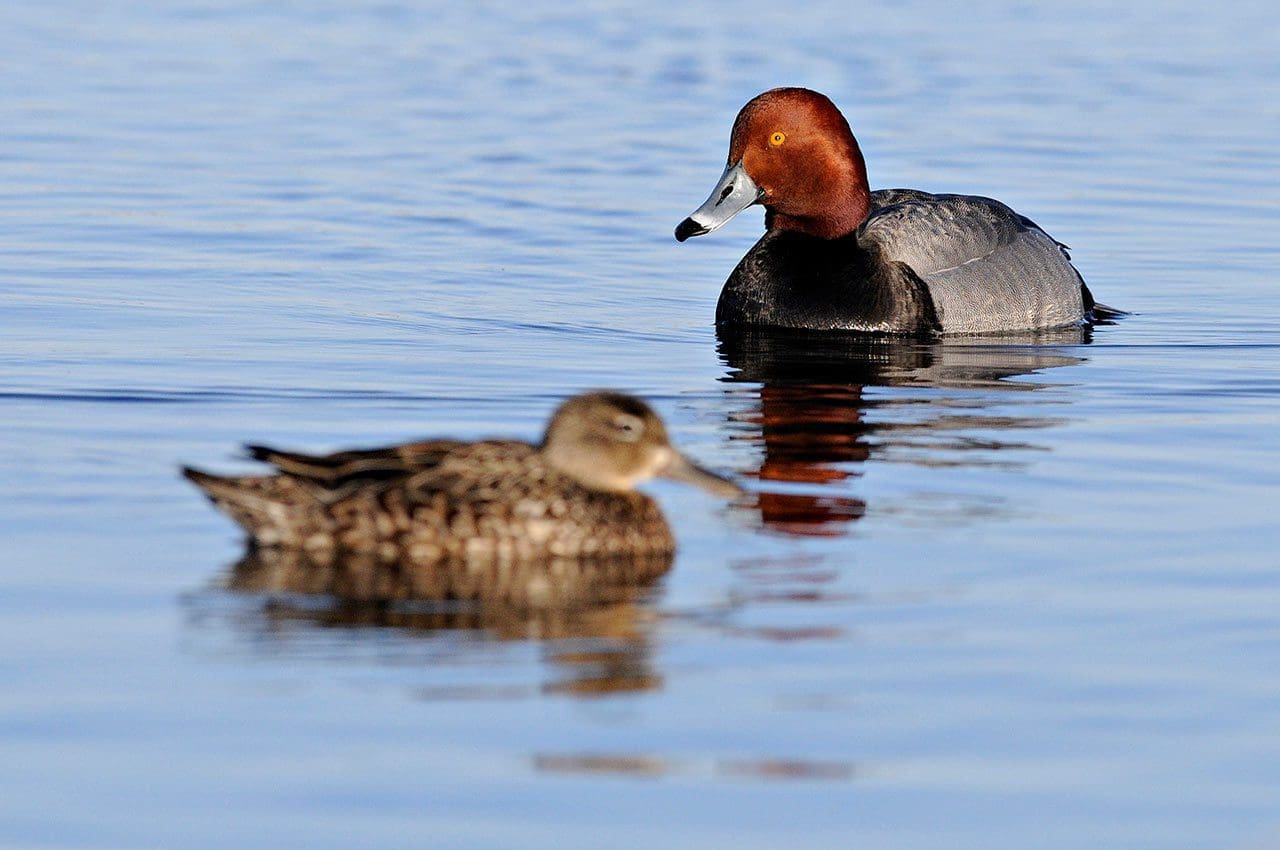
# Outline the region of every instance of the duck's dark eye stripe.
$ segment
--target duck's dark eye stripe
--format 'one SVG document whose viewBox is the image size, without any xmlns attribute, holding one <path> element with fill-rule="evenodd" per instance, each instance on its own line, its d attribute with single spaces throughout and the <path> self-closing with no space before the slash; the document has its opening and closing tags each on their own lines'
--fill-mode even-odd
<svg viewBox="0 0 1280 850">
<path fill-rule="evenodd" d="M 623 413 L 612 420 L 612 425 L 619 437 L 629 442 L 637 440 L 644 429 L 643 420 L 639 417 Z"/>
</svg>

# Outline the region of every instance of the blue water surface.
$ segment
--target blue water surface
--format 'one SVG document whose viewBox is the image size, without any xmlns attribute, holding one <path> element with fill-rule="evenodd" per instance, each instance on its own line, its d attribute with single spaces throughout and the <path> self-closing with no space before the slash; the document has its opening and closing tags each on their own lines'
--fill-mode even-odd
<svg viewBox="0 0 1280 850">
<path fill-rule="evenodd" d="M 948 3 L 680 4 L 406 4 L 391 2 L 98 4 L 61 0 L 0 10 L 0 595 L 0 846 L 18 848 L 429 846 L 460 848 L 1267 848 L 1280 846 L 1280 298 L 1280 247 L 1280 17 L 1271 4 Z M 175 473 L 179 463 L 248 470 L 235 448 L 246 440 L 319 450 L 439 435 L 537 437 L 548 412 L 567 393 L 604 385 L 649 397 L 685 451 L 766 494 L 739 506 L 661 482 L 653 486 L 682 544 L 672 572 L 648 596 L 602 610 L 514 619 L 458 616 L 365 621 L 328 603 L 226 590 L 225 573 L 242 551 L 237 531 Z M 1135 315 L 1086 335 L 870 346 L 739 346 L 717 339 L 711 320 L 720 284 L 761 230 L 755 212 L 684 246 L 671 233 L 719 177 L 736 109 L 773 85 L 809 85 L 834 98 L 860 138 L 873 184 L 999 196 L 1066 243 L 1097 298 Z"/>
</svg>

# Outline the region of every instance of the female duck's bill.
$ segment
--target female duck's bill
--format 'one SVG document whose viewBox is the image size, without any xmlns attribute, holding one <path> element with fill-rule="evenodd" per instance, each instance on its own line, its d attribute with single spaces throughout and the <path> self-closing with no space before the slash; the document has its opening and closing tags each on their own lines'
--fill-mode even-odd
<svg viewBox="0 0 1280 850">
<path fill-rule="evenodd" d="M 184 475 L 246 530 L 254 547 L 302 548 L 312 552 L 375 553 L 382 561 L 403 559 L 419 564 L 459 560 L 505 561 L 548 558 L 648 557 L 674 551 L 672 534 L 654 500 L 634 490 L 637 484 L 657 476 L 693 484 L 719 495 L 734 497 L 743 493 L 734 483 L 695 464 L 672 446 L 662 421 L 643 401 L 617 392 L 591 392 L 569 399 L 553 414 L 540 445 L 512 440 L 465 441 L 442 439 L 316 456 L 257 446 L 248 447 L 251 456 L 276 466 L 274 474 L 227 477 L 184 468 Z"/>
<path fill-rule="evenodd" d="M 677 241 L 710 233 L 753 204 L 764 205 L 766 233 L 734 269 L 721 293 L 716 316 L 717 326 L 761 326 L 803 330 L 833 330 L 920 335 L 1020 332 L 1081 325 L 1111 309 L 1097 306 L 1063 247 L 1028 218 L 990 198 L 902 189 L 870 190 L 863 156 L 845 118 L 826 96 L 800 87 L 769 90 L 746 103 L 734 121 L 726 167 L 707 200 L 675 228 Z"/>
</svg>

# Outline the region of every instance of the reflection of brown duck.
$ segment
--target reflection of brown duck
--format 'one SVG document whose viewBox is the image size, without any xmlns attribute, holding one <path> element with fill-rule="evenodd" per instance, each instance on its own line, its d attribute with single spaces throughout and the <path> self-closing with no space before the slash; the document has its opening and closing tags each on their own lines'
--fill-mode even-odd
<svg viewBox="0 0 1280 850">
<path fill-rule="evenodd" d="M 644 402 L 618 393 L 598 392 L 573 397 L 555 411 L 540 446 L 512 440 L 480 441 L 432 440 L 387 448 L 314 456 L 250 446 L 251 455 L 278 467 L 273 475 L 222 477 L 187 468 L 183 473 L 247 531 L 254 546 L 304 549 L 312 553 L 375 553 L 381 561 L 422 565 L 460 562 L 502 564 L 548 558 L 603 558 L 669 556 L 675 547 L 671 532 L 654 500 L 634 490 L 635 484 L 657 475 L 684 481 L 724 494 L 737 494 L 739 488 L 691 463 L 671 446 L 663 423 Z"/>
<path fill-rule="evenodd" d="M 452 611 L 524 612 L 539 609 L 562 609 L 640 599 L 671 566 L 672 554 L 587 560 L 578 558 L 529 559 L 502 563 L 473 559 L 453 559 L 436 562 L 429 570 L 411 562 L 382 559 L 377 553 L 308 552 L 301 549 L 275 547 L 252 549 L 234 568 L 228 584 L 233 590 L 330 596 L 355 605 L 404 602 L 462 603 L 442 606 Z M 423 611 L 432 606 L 400 607 L 398 611 Z"/>
<path fill-rule="evenodd" d="M 334 629 L 390 628 L 423 636 L 471 630 L 500 641 L 537 639 L 549 642 L 545 651 L 555 673 L 540 689 L 584 696 L 645 690 L 661 685 L 661 676 L 652 668 L 648 635 L 655 617 L 647 602 L 672 562 L 671 556 L 595 560 L 565 559 L 513 562 L 499 569 L 490 564 L 463 561 L 439 563 L 430 568 L 381 560 L 376 554 L 326 554 L 318 558 L 303 550 L 275 547 L 253 549 L 233 567 L 224 585 L 230 590 L 268 596 L 258 621 L 266 634 L 289 633 L 301 626 Z M 464 686 L 420 693 L 425 699 L 456 699 L 474 695 Z"/>
</svg>

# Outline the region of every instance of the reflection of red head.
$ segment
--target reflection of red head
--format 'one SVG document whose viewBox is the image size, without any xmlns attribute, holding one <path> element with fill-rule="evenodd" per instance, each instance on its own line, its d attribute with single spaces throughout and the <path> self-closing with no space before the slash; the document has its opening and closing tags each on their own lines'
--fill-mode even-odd
<svg viewBox="0 0 1280 850">
<path fill-rule="evenodd" d="M 855 385 L 795 385 L 765 386 L 760 389 L 761 409 L 759 419 L 764 445 L 764 457 L 757 475 L 761 481 L 779 481 L 824 485 L 857 475 L 848 465 L 865 461 L 870 451 L 862 438 L 867 428 L 861 419 L 861 389 Z M 840 496 L 768 492 L 762 491 L 757 499 L 762 521 L 771 528 L 793 534 L 835 536 L 844 532 L 840 527 L 862 516 L 866 506 L 861 500 Z"/>
<path fill-rule="evenodd" d="M 848 497 L 769 492 L 760 492 L 758 502 L 762 522 L 771 529 L 794 535 L 832 537 L 839 536 L 845 532 L 842 526 L 859 518 L 865 513 L 865 501 Z"/>
<path fill-rule="evenodd" d="M 765 447 L 765 458 L 759 473 L 760 479 L 819 483 L 847 478 L 854 473 L 833 464 L 866 461 L 869 451 L 862 438 L 867 428 L 862 421 L 861 388 L 855 386 L 823 385 L 783 386 L 763 386 L 760 391 L 762 428 Z"/>
</svg>

